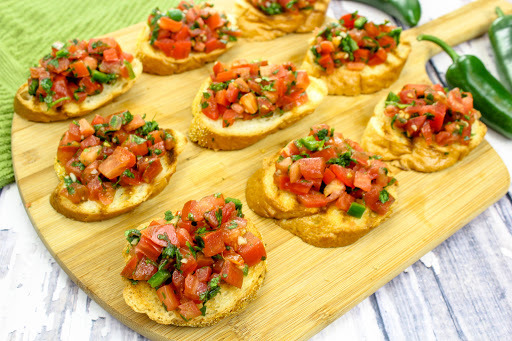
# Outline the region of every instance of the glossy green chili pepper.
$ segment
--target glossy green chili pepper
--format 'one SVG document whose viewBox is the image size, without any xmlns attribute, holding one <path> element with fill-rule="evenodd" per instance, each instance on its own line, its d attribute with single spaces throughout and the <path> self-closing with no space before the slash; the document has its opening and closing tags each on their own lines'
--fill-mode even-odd
<svg viewBox="0 0 512 341">
<path fill-rule="evenodd" d="M 440 46 L 452 59 L 453 63 L 448 69 L 446 73 L 446 81 L 450 87 L 457 87 L 472 94 L 474 101 L 474 107 L 480 111 L 482 115 L 482 119 L 487 125 L 508 138 L 512 138 L 512 96 L 502 84 L 486 69 L 484 65 L 477 57 L 470 55 L 464 55 L 460 56 L 447 43 L 436 37 L 428 35 L 421 35 L 416 38 L 421 41 L 424 40 L 432 42 Z"/>
<path fill-rule="evenodd" d="M 490 41 L 494 51 L 497 67 L 499 72 L 500 78 L 509 91 L 512 91 L 512 15 L 505 15 L 501 9 L 497 6 L 496 11 L 498 17 L 491 25 L 488 32 Z"/>
<path fill-rule="evenodd" d="M 391 15 L 396 17 L 402 21 L 404 21 L 410 26 L 416 26 L 420 20 L 421 14 L 421 8 L 420 4 L 418 0 L 354 0 L 354 1 L 370 5 L 383 11 Z"/>
</svg>

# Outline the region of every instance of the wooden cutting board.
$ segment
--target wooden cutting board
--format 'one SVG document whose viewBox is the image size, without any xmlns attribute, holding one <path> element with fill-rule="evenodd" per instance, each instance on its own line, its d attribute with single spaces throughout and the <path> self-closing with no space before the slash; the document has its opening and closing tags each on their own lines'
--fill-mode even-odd
<svg viewBox="0 0 512 341">
<path fill-rule="evenodd" d="M 178 170 L 164 191 L 132 212 L 104 222 L 84 223 L 68 219 L 55 212 L 49 203 L 49 196 L 58 181 L 53 169 L 53 162 L 60 136 L 67 128 L 69 122 L 43 124 L 26 121 L 15 115 L 12 130 L 12 147 L 16 179 L 30 218 L 36 230 L 50 252 L 75 283 L 111 314 L 130 327 L 151 339 L 195 340 L 200 339 L 305 339 L 312 336 L 371 294 L 439 244 L 505 194 L 510 182 L 509 175 L 502 161 L 489 144 L 485 141 L 460 163 L 444 171 L 428 174 L 401 171 L 397 176 L 400 183 L 399 204 L 391 218 L 354 244 L 343 248 L 323 249 L 310 246 L 288 232 L 279 228 L 272 220 L 259 217 L 245 205 L 244 212 L 260 227 L 268 252 L 268 273 L 257 299 L 242 313 L 207 328 L 181 328 L 156 324 L 143 314 L 133 312 L 122 299 L 123 284 L 119 274 L 124 265 L 121 253 L 125 242 L 123 232 L 169 210 L 177 210 L 187 201 L 217 192 L 240 198 L 245 203 L 245 187 L 248 177 L 260 167 L 262 159 L 276 152 L 290 140 L 306 134 L 313 124 L 325 122 L 352 139 L 359 140 L 378 100 L 391 89 L 386 89 L 378 93 L 354 97 L 328 96 L 315 112 L 293 126 L 276 133 L 241 151 L 214 152 L 190 143 L 179 159 Z M 132 90 L 86 117 L 90 120 L 96 113 L 105 115 L 125 109 L 156 118 L 162 127 L 171 127 L 186 133 L 191 119 L 190 105 L 199 85 L 210 73 L 211 65 L 182 74 L 164 77 L 144 74 Z M 507 12 L 512 12 L 512 4 L 496 0 L 480 0 L 420 27 L 403 32 L 403 37 L 412 39 L 413 50 L 399 80 L 390 88 L 396 91 L 404 84 L 428 81 L 424 66 L 429 58 L 441 50 L 432 44 L 413 39 L 419 33 L 434 34 L 455 45 L 483 34 L 495 17 L 494 8 L 498 5 Z M 219 59 L 227 62 L 237 57 L 269 59 L 274 62 L 292 61 L 300 65 L 307 48 L 306 42 L 310 34 L 284 36 L 272 42 L 252 43 L 242 41 Z M 125 50 L 132 52 L 142 23 L 110 34 L 119 40 Z M 219 0 L 217 6 L 229 10 L 233 0 Z"/>
</svg>

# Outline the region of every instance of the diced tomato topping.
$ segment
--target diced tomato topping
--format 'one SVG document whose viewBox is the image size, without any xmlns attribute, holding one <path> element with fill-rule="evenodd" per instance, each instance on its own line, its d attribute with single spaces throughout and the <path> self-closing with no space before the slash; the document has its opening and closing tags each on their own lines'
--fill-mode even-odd
<svg viewBox="0 0 512 341">
<path fill-rule="evenodd" d="M 132 279 L 135 280 L 148 280 L 157 272 L 158 268 L 149 260 L 148 260 L 146 256 L 142 256 L 135 270 L 132 275 Z"/>
<path fill-rule="evenodd" d="M 182 304 L 178 306 L 179 312 L 179 314 L 186 318 L 187 320 L 201 315 L 202 314 L 198 307 L 197 306 L 193 301 L 189 301 L 187 302 Z"/>
<path fill-rule="evenodd" d="M 174 291 L 172 284 L 168 284 L 161 287 L 156 291 L 159 299 L 163 304 L 166 310 L 168 311 L 172 311 L 176 309 L 180 304 L 179 300 L 175 294 Z"/>
<path fill-rule="evenodd" d="M 222 252 L 225 248 L 224 242 L 223 239 L 222 231 L 216 231 L 214 232 L 210 232 L 204 235 L 203 239 L 204 241 L 204 247 L 203 252 L 206 257 L 210 257 L 214 255 Z"/>
<path fill-rule="evenodd" d="M 243 284 L 243 271 L 238 268 L 235 264 L 230 261 L 224 261 L 221 272 L 221 276 L 222 280 L 229 284 L 239 288 L 241 288 Z"/>
</svg>

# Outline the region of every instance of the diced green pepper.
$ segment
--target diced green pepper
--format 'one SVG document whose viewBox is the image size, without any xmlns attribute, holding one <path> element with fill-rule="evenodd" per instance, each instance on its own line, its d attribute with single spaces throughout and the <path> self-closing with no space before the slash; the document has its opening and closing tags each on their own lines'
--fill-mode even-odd
<svg viewBox="0 0 512 341">
<path fill-rule="evenodd" d="M 366 207 L 365 206 L 355 202 L 353 202 L 347 212 L 347 214 L 356 218 L 361 218 L 364 213 L 366 209 Z"/>
<path fill-rule="evenodd" d="M 155 288 L 163 284 L 166 280 L 172 276 L 172 275 L 168 270 L 164 269 L 160 269 L 148 280 L 148 284 L 149 284 L 154 288 Z"/>
</svg>

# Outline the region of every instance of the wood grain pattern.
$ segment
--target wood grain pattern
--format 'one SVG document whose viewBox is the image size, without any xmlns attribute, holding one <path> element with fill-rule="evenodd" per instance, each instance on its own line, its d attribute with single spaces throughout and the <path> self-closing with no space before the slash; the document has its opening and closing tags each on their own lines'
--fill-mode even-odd
<svg viewBox="0 0 512 341">
<path fill-rule="evenodd" d="M 122 285 L 118 274 L 122 266 L 123 231 L 168 209 L 176 209 L 186 200 L 219 191 L 243 198 L 246 178 L 259 167 L 262 158 L 273 153 L 289 140 L 306 132 L 310 125 L 321 122 L 329 123 L 347 136 L 358 140 L 377 100 L 388 91 L 384 90 L 377 94 L 353 98 L 328 97 L 315 113 L 289 129 L 270 136 L 244 151 L 214 153 L 189 144 L 169 187 L 158 197 L 144 204 L 132 213 L 101 223 L 79 223 L 64 218 L 52 210 L 48 202 L 48 195 L 57 183 L 52 164 L 59 135 L 66 129 L 67 123 L 35 124 L 15 117 L 13 128 L 13 150 L 17 180 L 25 203 L 30 204 L 28 211 L 36 229 L 51 253 L 79 286 L 122 322 L 151 338 L 173 337 L 179 339 L 197 338 L 206 333 L 213 338 L 227 337 L 244 338 L 303 338 L 312 335 L 373 292 L 446 238 L 496 200 L 505 192 L 509 182 L 508 174 L 499 158 L 485 142 L 458 165 L 442 172 L 426 175 L 404 171 L 397 176 L 401 184 L 400 203 L 396 213 L 388 221 L 357 243 L 346 248 L 323 250 L 309 246 L 277 227 L 272 221 L 257 217 L 247 209 L 247 214 L 259 224 L 269 251 L 269 274 L 258 299 L 243 313 L 216 326 L 202 329 L 178 328 L 157 325 L 127 308 L 121 296 Z M 198 84 L 209 74 L 208 67 L 181 75 L 162 77 L 145 75 L 133 89 L 114 103 L 96 112 L 104 115 L 127 107 L 133 112 L 146 112 L 150 118 L 154 113 L 164 127 L 169 125 L 185 133 L 191 118 L 189 106 Z M 478 1 L 462 9 L 459 14 L 426 26 L 435 31 L 419 29 L 404 34 L 414 35 L 419 31 L 437 34 L 455 44 L 483 33 L 493 17 L 489 13 L 497 4 L 510 11 L 510 4 L 497 1 Z M 242 43 L 220 59 L 226 61 L 240 56 L 269 58 L 273 61 L 291 60 L 299 64 L 306 49 L 304 35 L 293 35 L 268 43 Z M 425 61 L 438 49 L 414 42 L 414 50 L 396 87 L 406 82 L 426 80 Z M 134 45 L 129 43 L 138 33 L 139 25 L 115 33 L 128 50 Z M 43 141 L 56 141 L 34 147 L 33 141 L 36 131 Z M 456 20 L 466 24 L 463 31 L 450 28 L 458 26 Z M 470 187 L 465 184 L 477 178 L 479 182 Z M 280 47 L 274 51 L 270 49 L 278 42 Z M 443 25 L 447 31 L 436 32 Z"/>
</svg>

